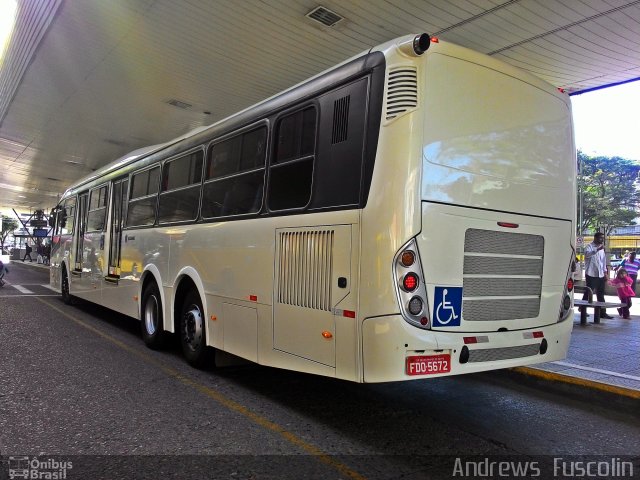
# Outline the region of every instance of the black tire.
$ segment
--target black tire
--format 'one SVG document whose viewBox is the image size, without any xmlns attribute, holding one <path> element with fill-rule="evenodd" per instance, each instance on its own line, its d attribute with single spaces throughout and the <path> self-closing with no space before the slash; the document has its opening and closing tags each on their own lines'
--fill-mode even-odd
<svg viewBox="0 0 640 480">
<path fill-rule="evenodd" d="M 199 295 L 194 291 L 190 291 L 186 296 L 181 309 L 179 333 L 182 350 L 186 360 L 192 366 L 198 368 L 203 368 L 212 361 L 212 349 L 206 346 L 206 320 Z"/>
<path fill-rule="evenodd" d="M 163 312 L 161 298 L 157 285 L 153 282 L 146 286 L 142 296 L 141 313 L 141 329 L 142 337 L 146 345 L 150 348 L 156 350 L 162 349 L 166 346 L 168 337 L 167 333 L 164 329 L 163 316 Z"/>
<path fill-rule="evenodd" d="M 62 266 L 61 289 L 61 296 L 64 303 L 68 305 L 73 305 L 75 302 L 73 297 L 70 293 L 69 280 L 66 268 Z"/>
</svg>

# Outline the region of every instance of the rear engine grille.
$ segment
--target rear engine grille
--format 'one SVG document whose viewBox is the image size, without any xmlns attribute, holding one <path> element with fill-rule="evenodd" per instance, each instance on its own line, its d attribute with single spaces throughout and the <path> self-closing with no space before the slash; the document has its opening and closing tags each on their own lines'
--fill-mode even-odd
<svg viewBox="0 0 640 480">
<path fill-rule="evenodd" d="M 277 261 L 277 299 L 279 303 L 327 311 L 331 311 L 331 281 L 333 258 L 334 230 L 316 230 L 312 231 L 279 232 L 279 257 Z"/>
<path fill-rule="evenodd" d="M 544 240 L 543 236 L 474 229 L 468 229 L 465 234 L 465 251 L 463 275 L 463 317 L 465 321 L 485 321 L 512 320 L 537 317 L 539 313 L 542 282 L 544 254 Z"/>
</svg>

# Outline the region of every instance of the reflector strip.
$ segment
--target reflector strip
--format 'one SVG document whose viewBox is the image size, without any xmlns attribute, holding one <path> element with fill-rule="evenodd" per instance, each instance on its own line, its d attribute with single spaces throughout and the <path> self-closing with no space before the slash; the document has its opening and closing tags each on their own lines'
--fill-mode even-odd
<svg viewBox="0 0 640 480">
<path fill-rule="evenodd" d="M 518 228 L 519 226 L 519 224 L 504 222 L 497 222 L 498 225 L 502 227 L 509 228 Z"/>
<path fill-rule="evenodd" d="M 487 336 L 478 336 L 474 337 L 463 337 L 464 343 L 466 344 L 487 343 L 489 342 L 489 337 Z"/>
<path fill-rule="evenodd" d="M 257 302 L 257 296 L 255 295 L 250 295 L 249 298 L 250 302 L 251 301 Z"/>
<path fill-rule="evenodd" d="M 536 338 L 542 338 L 544 337 L 544 333 L 541 331 L 537 331 L 533 332 L 524 332 L 523 334 L 523 338 L 527 339 Z"/>
</svg>

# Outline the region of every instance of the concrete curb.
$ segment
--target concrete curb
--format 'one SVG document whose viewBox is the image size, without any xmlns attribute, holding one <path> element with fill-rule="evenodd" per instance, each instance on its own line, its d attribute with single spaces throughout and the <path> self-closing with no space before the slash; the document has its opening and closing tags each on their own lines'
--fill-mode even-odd
<svg viewBox="0 0 640 480">
<path fill-rule="evenodd" d="M 546 371 L 529 367 L 515 367 L 510 370 L 516 373 L 535 377 L 539 379 L 545 380 L 553 382 L 558 382 L 590 389 L 609 394 L 624 397 L 631 400 L 640 400 L 640 391 L 623 387 L 586 379 L 565 375 L 555 372 Z"/>
</svg>

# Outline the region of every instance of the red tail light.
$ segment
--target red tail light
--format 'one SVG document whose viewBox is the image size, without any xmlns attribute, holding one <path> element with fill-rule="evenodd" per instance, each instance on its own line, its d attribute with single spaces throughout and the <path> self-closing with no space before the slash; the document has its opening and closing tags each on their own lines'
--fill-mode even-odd
<svg viewBox="0 0 640 480">
<path fill-rule="evenodd" d="M 567 289 L 570 293 L 573 290 L 574 286 L 574 282 L 572 278 L 569 278 L 567 282 Z"/>
<path fill-rule="evenodd" d="M 416 289 L 418 285 L 418 278 L 416 274 L 413 273 L 409 273 L 403 277 L 403 287 L 405 291 L 410 292 Z"/>
</svg>

